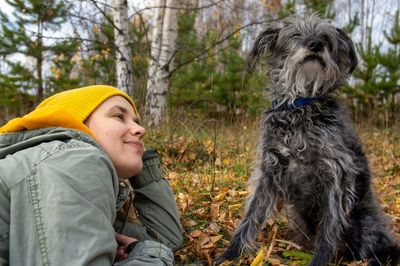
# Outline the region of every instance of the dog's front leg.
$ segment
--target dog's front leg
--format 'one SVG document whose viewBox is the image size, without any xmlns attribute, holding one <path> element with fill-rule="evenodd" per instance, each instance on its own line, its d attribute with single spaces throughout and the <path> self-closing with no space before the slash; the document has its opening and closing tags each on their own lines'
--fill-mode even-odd
<svg viewBox="0 0 400 266">
<path fill-rule="evenodd" d="M 271 218 L 272 211 L 276 209 L 276 204 L 279 198 L 279 191 L 271 184 L 272 177 L 270 177 L 260 168 L 255 170 L 251 178 L 253 180 L 257 180 L 257 185 L 250 195 L 246 208 L 244 217 L 236 231 L 225 252 L 220 257 L 215 260 L 216 264 L 219 264 L 227 260 L 231 261 L 237 258 L 247 249 L 253 246 L 255 240 L 260 229 L 265 223 L 267 219 Z M 269 171 L 270 175 L 275 171 Z"/>
<path fill-rule="evenodd" d="M 337 242 L 341 234 L 344 227 L 347 223 L 346 214 L 341 203 L 343 195 L 341 189 L 331 188 L 324 192 L 321 201 L 320 199 L 321 216 L 322 214 L 321 220 L 317 227 L 317 231 L 315 243 L 315 253 L 311 261 L 310 266 L 322 266 L 327 265 L 334 254 L 336 250 Z"/>
</svg>

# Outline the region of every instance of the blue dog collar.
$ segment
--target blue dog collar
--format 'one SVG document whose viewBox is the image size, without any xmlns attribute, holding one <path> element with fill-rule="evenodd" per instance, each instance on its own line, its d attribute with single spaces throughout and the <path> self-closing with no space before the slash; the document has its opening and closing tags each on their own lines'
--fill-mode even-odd
<svg viewBox="0 0 400 266">
<path fill-rule="evenodd" d="M 289 109 L 293 107 L 300 107 L 304 105 L 306 105 L 315 100 L 319 98 L 314 97 L 312 98 L 297 98 L 293 101 L 293 105 L 291 102 L 291 100 L 286 100 L 286 107 Z M 273 101 L 272 103 L 273 105 L 273 109 L 277 109 L 278 105 L 277 101 Z"/>
</svg>

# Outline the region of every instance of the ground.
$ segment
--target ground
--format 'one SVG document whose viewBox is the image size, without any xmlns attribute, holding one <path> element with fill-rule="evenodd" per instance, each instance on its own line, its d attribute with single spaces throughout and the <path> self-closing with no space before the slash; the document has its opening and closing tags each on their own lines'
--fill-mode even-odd
<svg viewBox="0 0 400 266">
<path fill-rule="evenodd" d="M 254 150 L 257 138 L 256 122 L 237 123 L 232 126 L 214 122 L 207 125 L 196 126 L 184 124 L 155 131 L 146 138 L 147 145 L 156 146 L 161 154 L 165 174 L 173 188 L 180 213 L 185 240 L 183 248 L 176 253 L 176 265 L 187 265 L 200 260 L 210 260 L 221 254 L 229 242 L 231 234 L 240 219 L 247 194 L 246 183 L 251 173 L 251 163 L 254 157 Z M 374 174 L 374 184 L 384 212 L 393 222 L 394 235 L 400 240 L 400 131 L 393 128 L 379 129 L 368 126 L 358 126 L 358 131 L 369 159 L 371 168 Z M 268 222 L 267 226 L 260 233 L 258 239 L 260 249 L 230 264 L 234 265 L 302 265 L 306 265 L 313 253 L 291 242 L 287 235 L 288 229 L 288 219 L 283 211 L 281 216 Z M 338 261 L 332 265 L 364 265 L 363 261 L 350 264 L 342 264 Z"/>
</svg>

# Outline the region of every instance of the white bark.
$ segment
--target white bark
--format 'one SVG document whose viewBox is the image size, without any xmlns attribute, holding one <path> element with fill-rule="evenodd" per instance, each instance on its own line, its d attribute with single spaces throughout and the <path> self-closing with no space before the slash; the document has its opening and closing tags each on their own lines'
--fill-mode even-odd
<svg viewBox="0 0 400 266">
<path fill-rule="evenodd" d="M 155 23 L 152 34 L 151 47 L 151 54 L 149 64 L 146 98 L 146 113 L 150 124 L 157 126 L 163 123 L 166 114 L 167 98 L 170 82 L 170 70 L 172 69 L 173 59 L 176 49 L 177 27 L 177 18 L 178 12 L 176 8 L 165 8 L 168 7 L 178 7 L 179 0 L 156 0 Z"/>
<path fill-rule="evenodd" d="M 118 88 L 130 96 L 133 97 L 134 88 L 133 79 L 132 65 L 129 32 L 129 24 L 127 12 L 128 9 L 127 0 L 113 0 L 113 12 L 114 24 L 116 28 L 114 28 L 115 44 L 117 48 L 116 53 L 116 66 L 117 84 Z"/>
</svg>

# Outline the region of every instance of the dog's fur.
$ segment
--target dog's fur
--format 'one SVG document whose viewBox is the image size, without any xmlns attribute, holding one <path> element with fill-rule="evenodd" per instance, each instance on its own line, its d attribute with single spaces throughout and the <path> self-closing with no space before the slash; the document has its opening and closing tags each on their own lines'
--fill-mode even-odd
<svg viewBox="0 0 400 266">
<path fill-rule="evenodd" d="M 400 255 L 400 249 L 390 231 L 388 219 L 382 214 L 378 201 L 371 188 L 371 176 L 367 160 L 348 114 L 347 109 L 330 94 L 345 84 L 346 80 L 355 69 L 358 61 L 353 43 L 345 33 L 325 20 L 314 15 L 304 19 L 294 17 L 290 18 L 283 27 L 268 28 L 258 36 L 250 53 L 247 64 L 251 70 L 258 63 L 264 64 L 269 81 L 266 93 L 270 100 L 275 102 L 276 108 L 265 109 L 259 126 L 260 134 L 254 171 L 249 181 L 253 189 L 248 199 L 244 217 L 236 231 L 226 251 L 216 260 L 217 264 L 225 260 L 232 260 L 238 257 L 245 251 L 253 247 L 258 232 L 277 209 L 277 204 L 281 199 L 290 207 L 292 221 L 312 242 L 315 253 L 309 265 L 318 266 L 327 265 L 337 252 L 349 260 L 368 260 L 369 265 L 396 265 Z M 312 102 L 299 107 L 286 107 L 300 97 L 314 97 Z"/>
</svg>

